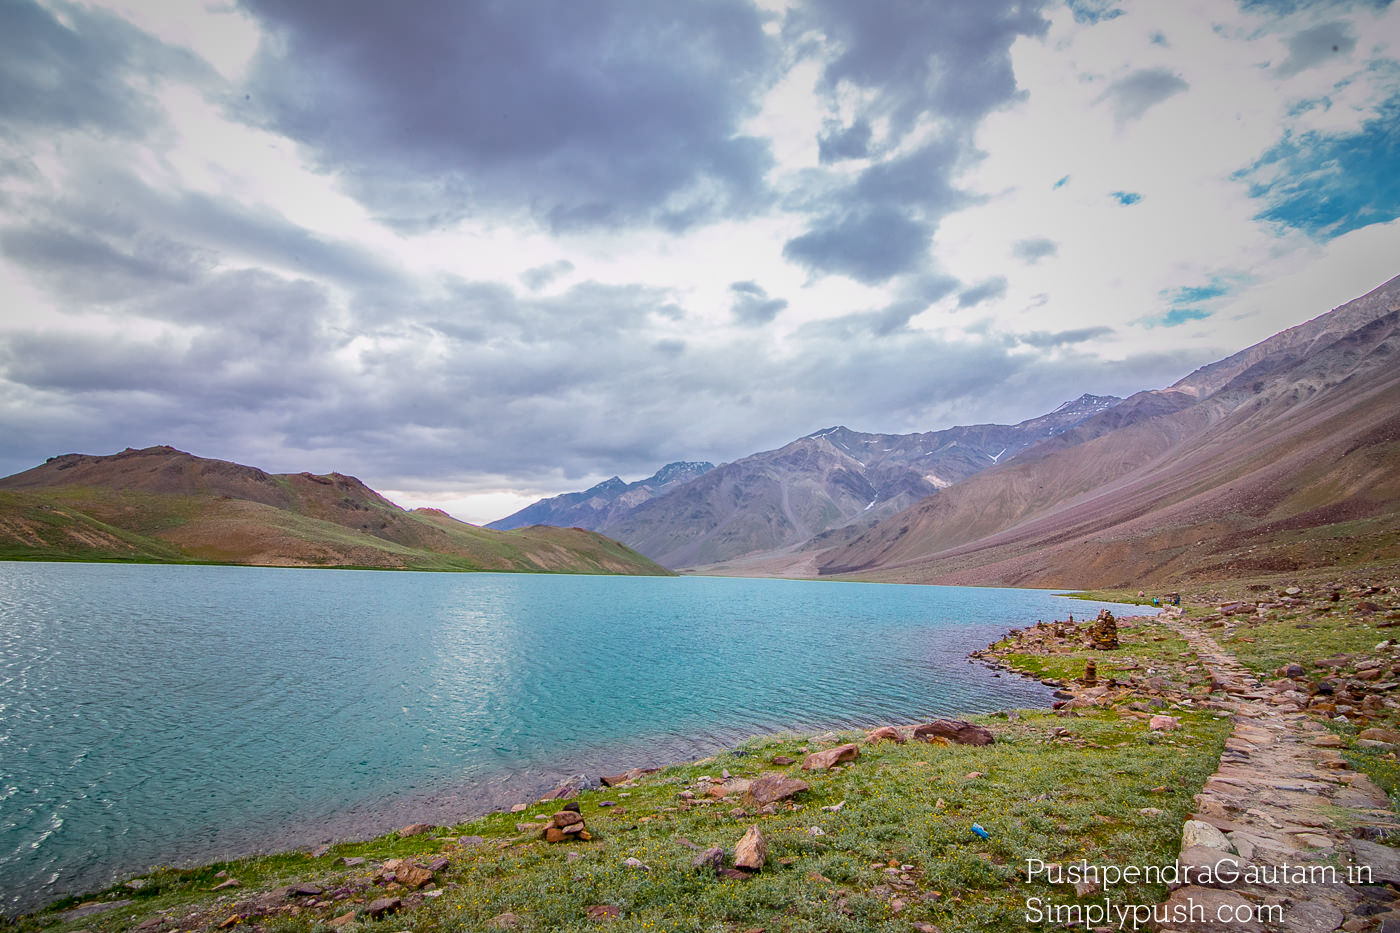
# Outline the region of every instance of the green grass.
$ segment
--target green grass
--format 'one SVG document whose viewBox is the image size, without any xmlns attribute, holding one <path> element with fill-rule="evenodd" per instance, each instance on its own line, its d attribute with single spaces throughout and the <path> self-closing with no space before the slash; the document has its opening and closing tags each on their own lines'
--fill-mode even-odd
<svg viewBox="0 0 1400 933">
<path fill-rule="evenodd" d="M 1311 661 L 1341 655 L 1369 654 L 1377 643 L 1398 636 L 1394 629 L 1378 629 L 1375 623 L 1386 620 L 1376 615 L 1360 616 L 1352 612 L 1357 599 L 1353 598 L 1334 604 L 1329 612 L 1319 613 L 1309 609 L 1274 610 L 1265 618 L 1239 618 L 1231 634 L 1225 635 L 1219 630 L 1207 629 L 1223 647 L 1256 673 L 1268 675 L 1281 666 L 1296 662 L 1313 671 Z"/>
<path fill-rule="evenodd" d="M 482 930 L 489 919 L 508 910 L 521 918 L 520 930 L 593 930 L 585 908 L 606 903 L 622 911 L 608 930 L 719 931 L 757 927 L 795 931 L 909 930 L 911 921 L 933 922 L 945 929 L 1024 930 L 1024 898 L 1037 895 L 1064 904 L 1075 900 L 1072 889 L 1023 882 L 1027 858 L 1132 865 L 1163 864 L 1173 858 L 1191 798 L 1212 771 L 1229 724 L 1200 714 L 1182 712 L 1185 730 L 1168 736 L 1150 733 L 1140 720 L 1100 712 L 1073 717 L 1023 712 L 1018 718 L 984 717 L 999 739 L 989 748 L 921 744 L 867 746 L 852 767 L 814 776 L 770 764 L 776 753 L 799 758 L 811 744 L 791 735 L 759 739 L 705 762 L 672 767 L 628 788 L 587 792 L 579 799 L 594 841 L 552 846 L 515 830 L 515 823 L 553 812 L 553 805 L 534 805 L 522 814 L 498 813 L 434 836 L 380 839 L 338 846 L 320 860 L 292 853 L 189 869 L 158 868 L 141 877 L 148 883 L 135 893 L 119 885 L 101 896 L 132 898 L 136 903 L 115 912 L 55 923 L 53 911 L 17 921 L 17 931 L 118 930 L 165 911 L 203 928 L 233 914 L 232 898 L 219 905 L 210 891 L 222 870 L 244 882 L 235 893 L 241 900 L 260 887 L 312 880 L 329 888 L 366 883 L 371 865 L 346 869 L 338 857 L 360 855 L 372 860 L 439 853 L 452 858 L 442 895 L 407 914 L 377 923 L 362 920 L 351 929 L 437 931 Z M 739 803 L 683 804 L 677 794 L 723 769 L 742 777 L 785 769 L 810 781 L 812 788 L 772 816 L 730 814 Z M 729 848 L 755 823 L 769 842 L 769 864 L 748 881 L 722 880 L 690 868 L 692 853 L 679 839 Z M 255 921 L 267 931 L 319 931 L 330 917 L 361 905 L 347 904 Z M 903 912 L 893 911 L 888 863 L 913 866 Z M 1120 899 L 1148 903 L 1165 897 L 1165 890 L 1139 886 L 1112 892 Z M 482 835 L 487 844 L 465 850 L 452 840 L 461 835 Z M 362 902 L 384 893 L 371 884 L 360 895 Z M 645 862 L 649 872 L 624 866 L 630 856 Z M 971 831 L 974 821 L 991 833 L 985 842 Z M 1149 818 L 1137 811 L 1147 806 L 1165 811 Z M 605 798 L 622 804 L 609 810 L 598 805 Z M 844 800 L 839 813 L 821 810 Z M 832 740 L 860 740 L 855 732 Z"/>
</svg>

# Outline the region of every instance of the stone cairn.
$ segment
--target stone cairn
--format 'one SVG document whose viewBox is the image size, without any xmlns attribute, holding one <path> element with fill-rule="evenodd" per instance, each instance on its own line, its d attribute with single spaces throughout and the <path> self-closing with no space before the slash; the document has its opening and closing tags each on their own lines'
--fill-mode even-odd
<svg viewBox="0 0 1400 933">
<path fill-rule="evenodd" d="M 577 803 L 569 803 L 560 811 L 553 814 L 550 821 L 543 834 L 546 841 L 552 843 L 576 840 L 588 841 L 592 838 L 587 830 Z"/>
<path fill-rule="evenodd" d="M 1109 610 L 1103 609 L 1092 624 L 1085 631 L 1090 647 L 1096 650 L 1111 650 L 1119 647 L 1118 633 L 1116 619 Z"/>
</svg>

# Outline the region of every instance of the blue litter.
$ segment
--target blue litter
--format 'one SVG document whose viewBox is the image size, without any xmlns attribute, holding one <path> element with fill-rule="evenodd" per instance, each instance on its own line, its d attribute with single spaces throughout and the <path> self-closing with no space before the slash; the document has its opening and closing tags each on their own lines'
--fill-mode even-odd
<svg viewBox="0 0 1400 933">
<path fill-rule="evenodd" d="M 976 823 L 971 825 L 971 830 L 977 835 L 984 840 L 989 839 L 990 835 L 988 831 Z"/>
</svg>

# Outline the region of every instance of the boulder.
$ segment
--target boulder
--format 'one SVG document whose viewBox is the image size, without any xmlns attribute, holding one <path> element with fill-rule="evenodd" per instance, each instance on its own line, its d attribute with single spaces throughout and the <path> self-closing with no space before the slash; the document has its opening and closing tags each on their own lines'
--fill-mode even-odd
<svg viewBox="0 0 1400 933">
<path fill-rule="evenodd" d="M 592 781 L 585 775 L 580 774 L 569 777 L 547 794 L 539 799 L 543 801 L 568 799 L 578 795 L 581 791 L 595 787 L 596 783 Z"/>
<path fill-rule="evenodd" d="M 1192 819 L 1187 819 L 1183 826 L 1182 841 L 1181 846 L 1183 850 L 1195 847 L 1205 847 L 1227 852 L 1232 851 L 1231 843 L 1222 832 L 1210 823 Z"/>
<path fill-rule="evenodd" d="M 866 744 L 873 744 L 883 741 L 891 741 L 897 744 L 903 744 L 907 741 L 895 728 L 888 726 L 884 726 L 876 729 L 867 735 L 866 740 Z"/>
<path fill-rule="evenodd" d="M 760 805 L 770 804 L 780 800 L 787 799 L 809 789 L 808 783 L 802 780 L 790 777 L 780 772 L 764 772 L 750 783 L 748 794 L 754 802 Z"/>
<path fill-rule="evenodd" d="M 941 738 L 958 744 L 978 746 L 985 746 L 993 744 L 995 740 L 994 735 L 988 729 L 960 720 L 936 720 L 930 723 L 918 726 L 914 731 L 915 738 L 929 741 L 935 738 Z"/>
<path fill-rule="evenodd" d="M 736 868 L 755 870 L 761 869 L 766 861 L 767 851 L 767 845 L 759 826 L 753 825 L 749 829 L 735 846 L 734 853 L 734 864 Z"/>
<path fill-rule="evenodd" d="M 1181 721 L 1176 717 L 1163 714 L 1158 714 L 1151 717 L 1149 721 L 1149 729 L 1155 731 L 1174 731 L 1182 729 Z"/>
<path fill-rule="evenodd" d="M 1400 732 L 1389 729 L 1372 727 L 1362 730 L 1356 738 L 1360 739 L 1385 743 L 1390 744 L 1400 744 Z"/>
<path fill-rule="evenodd" d="M 853 743 L 848 743 L 843 745 L 822 751 L 809 754 L 805 757 L 801 766 L 803 770 L 826 770 L 839 763 L 853 760 L 859 757 L 860 753 L 857 745 Z"/>
</svg>

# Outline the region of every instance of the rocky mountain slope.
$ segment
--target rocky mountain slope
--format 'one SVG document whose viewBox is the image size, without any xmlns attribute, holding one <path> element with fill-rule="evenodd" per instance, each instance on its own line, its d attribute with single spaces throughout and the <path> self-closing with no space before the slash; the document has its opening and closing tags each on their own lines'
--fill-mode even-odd
<svg viewBox="0 0 1400 933">
<path fill-rule="evenodd" d="M 196 457 L 169 447 L 154 447 L 102 457 L 68 453 L 33 469 L 0 480 L 0 558 L 171 561 L 194 561 L 281 566 L 351 566 L 415 569 L 529 571 L 643 574 L 666 573 L 664 569 L 608 538 L 584 530 L 542 527 L 506 533 L 465 524 L 433 509 L 403 510 L 353 477 L 337 474 L 269 474 L 253 467 Z"/>
<path fill-rule="evenodd" d="M 640 505 L 601 526 L 601 530 L 665 565 L 674 568 L 695 567 L 802 546 L 818 535 L 854 534 L 936 492 L 990 467 L 1117 405 L 1118 398 L 1086 395 L 1049 413 L 1016 425 L 976 425 L 908 435 L 862 433 L 840 426 L 820 430 L 776 450 L 761 452 L 721 466 Z"/>
<path fill-rule="evenodd" d="M 713 463 L 677 461 L 666 465 L 651 477 L 629 484 L 615 476 L 581 492 L 567 493 L 541 500 L 505 518 L 489 523 L 484 527 L 501 530 L 508 530 L 537 525 L 547 525 L 598 530 L 644 502 L 663 494 L 677 486 L 697 478 L 715 468 Z"/>
<path fill-rule="evenodd" d="M 1400 324 L 1400 277 L 1361 298 L 1192 374 L 1167 389 L 1141 393 L 1021 455 L 930 497 L 818 558 L 819 572 L 898 581 L 1059 586 L 1130 586 L 1211 576 L 1270 573 L 1400 558 Z"/>
</svg>

